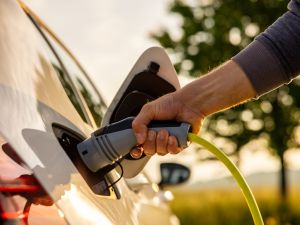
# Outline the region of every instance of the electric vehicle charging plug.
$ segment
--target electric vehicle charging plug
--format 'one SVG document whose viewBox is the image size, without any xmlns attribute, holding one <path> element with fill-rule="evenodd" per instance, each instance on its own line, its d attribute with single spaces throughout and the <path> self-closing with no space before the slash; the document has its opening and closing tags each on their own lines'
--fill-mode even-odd
<svg viewBox="0 0 300 225">
<path fill-rule="evenodd" d="M 137 146 L 137 141 L 134 132 L 132 128 L 132 122 L 134 119 L 134 117 L 129 117 L 125 119 L 108 125 L 99 129 L 92 133 L 90 138 L 89 138 L 77 145 L 78 152 L 85 164 L 91 171 L 95 172 L 104 167 L 108 165 L 111 165 L 128 155 L 133 148 Z M 186 148 L 188 144 L 187 136 L 190 129 L 190 125 L 186 123 L 181 123 L 173 121 L 153 121 L 149 124 L 148 128 L 153 130 L 157 132 L 162 129 L 166 129 L 170 135 L 177 137 L 178 143 L 181 148 Z"/>
<path fill-rule="evenodd" d="M 132 127 L 132 122 L 135 117 L 129 117 L 121 121 L 111 124 L 100 129 L 91 134 L 91 137 L 77 145 L 78 152 L 86 166 L 92 171 L 94 172 L 108 165 L 114 164 L 114 163 L 128 155 L 133 147 L 136 147 L 137 143 Z M 183 148 L 187 147 L 189 141 L 195 142 L 208 150 L 212 153 L 228 168 L 240 187 L 243 193 L 251 213 L 255 225 L 264 225 L 257 203 L 248 185 L 236 166 L 224 153 L 212 144 L 198 136 L 189 132 L 190 130 L 190 125 L 186 123 L 182 123 L 171 121 L 152 121 L 147 128 L 157 131 L 161 129 L 166 129 L 170 135 L 176 136 L 180 147 Z"/>
</svg>

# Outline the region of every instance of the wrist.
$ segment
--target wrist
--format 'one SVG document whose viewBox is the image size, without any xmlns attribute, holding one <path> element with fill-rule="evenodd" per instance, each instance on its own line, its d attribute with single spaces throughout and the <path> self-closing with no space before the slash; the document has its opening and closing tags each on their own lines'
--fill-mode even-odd
<svg viewBox="0 0 300 225">
<path fill-rule="evenodd" d="M 185 87 L 173 93 L 172 92 L 173 102 L 176 107 L 177 111 L 176 119 L 177 121 L 186 122 L 190 124 L 191 124 L 193 133 L 198 133 L 200 129 L 203 120 L 204 120 L 205 116 L 200 109 L 199 111 L 198 108 L 195 103 L 197 102 L 195 100 L 192 95 L 193 90 L 189 91 L 188 92 L 189 88 Z"/>
<path fill-rule="evenodd" d="M 256 94 L 250 82 L 247 77 L 243 71 L 234 61 L 229 61 L 222 65 L 208 74 L 199 78 L 193 82 L 192 82 L 178 91 L 178 95 L 180 96 L 180 100 L 185 107 L 199 116 L 204 117 L 233 106 L 241 103 L 255 97 Z"/>
</svg>

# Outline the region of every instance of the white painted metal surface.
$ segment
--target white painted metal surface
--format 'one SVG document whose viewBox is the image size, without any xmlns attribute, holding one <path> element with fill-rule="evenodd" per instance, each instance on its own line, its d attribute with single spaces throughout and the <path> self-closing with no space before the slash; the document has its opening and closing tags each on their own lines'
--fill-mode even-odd
<svg viewBox="0 0 300 225">
<path fill-rule="evenodd" d="M 85 137 L 86 137 L 96 128 L 84 122 L 70 101 L 63 88 L 58 77 L 43 48 L 40 35 L 17 2 L 10 0 L 0 0 L 0 100 L 1 104 L 0 117 L 0 133 L 27 165 L 56 204 L 69 224 L 100 224 L 104 225 L 117 224 L 153 224 L 153 214 L 158 220 L 157 225 L 174 224 L 174 217 L 169 210 L 162 210 L 165 205 L 161 202 L 157 203 L 158 199 L 154 204 L 153 200 L 131 190 L 123 178 L 115 187 L 115 192 L 119 193 L 119 200 L 114 193 L 107 197 L 94 194 L 62 148 L 54 134 L 52 127 L 53 123 L 59 124 Z M 151 50 L 155 58 L 165 62 L 165 55 L 160 59 L 161 50 L 155 48 Z M 149 181 L 148 187 L 155 197 L 158 192 Z M 117 178 L 117 171 L 112 171 L 110 177 Z M 175 73 L 166 70 L 164 74 Z M 179 85 L 175 79 L 173 82 Z M 44 223 L 41 219 L 40 224 Z"/>
</svg>

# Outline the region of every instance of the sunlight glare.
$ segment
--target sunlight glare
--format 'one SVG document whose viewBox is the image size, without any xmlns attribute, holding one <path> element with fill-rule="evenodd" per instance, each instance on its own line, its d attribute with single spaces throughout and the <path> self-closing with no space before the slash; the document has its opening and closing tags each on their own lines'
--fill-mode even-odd
<svg viewBox="0 0 300 225">
<path fill-rule="evenodd" d="M 77 187 L 73 184 L 71 184 L 71 189 L 65 193 L 64 197 L 65 201 L 69 201 L 69 204 L 72 208 L 74 215 L 76 215 L 83 219 L 86 223 L 87 224 L 94 224 L 109 225 L 113 225 L 103 213 L 100 209 L 95 206 L 84 194 L 79 191 Z"/>
</svg>

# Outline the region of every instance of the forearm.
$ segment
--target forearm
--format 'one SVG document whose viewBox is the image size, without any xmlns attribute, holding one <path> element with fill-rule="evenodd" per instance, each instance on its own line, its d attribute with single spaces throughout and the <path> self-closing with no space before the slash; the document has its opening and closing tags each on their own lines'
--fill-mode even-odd
<svg viewBox="0 0 300 225">
<path fill-rule="evenodd" d="M 289 11 L 281 17 L 263 33 L 258 36 L 255 41 L 233 58 L 233 59 L 222 65 L 205 76 L 192 83 L 180 90 L 183 104 L 192 107 L 188 110 L 192 110 L 199 115 L 206 116 L 241 103 L 247 100 L 261 95 L 276 88 L 281 85 L 289 82 L 300 73 L 300 1 L 292 0 L 289 5 Z"/>
<path fill-rule="evenodd" d="M 181 89 L 178 93 L 180 100 L 184 105 L 183 110 L 193 110 L 193 112 L 201 116 L 207 116 L 217 112 L 241 103 L 255 97 L 256 93 L 246 75 L 240 67 L 234 61 L 230 60 L 204 76 L 199 78 L 195 81 L 187 85 Z"/>
</svg>

